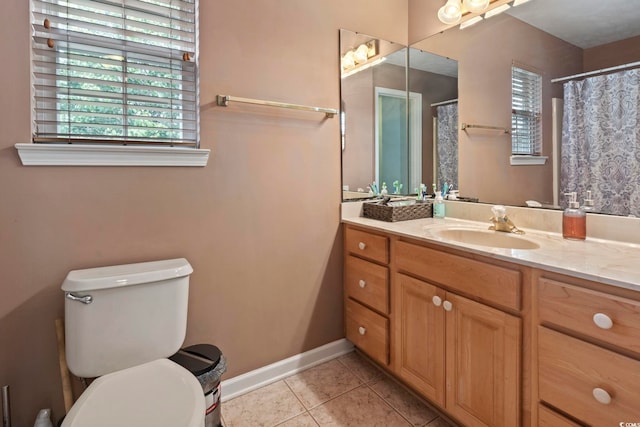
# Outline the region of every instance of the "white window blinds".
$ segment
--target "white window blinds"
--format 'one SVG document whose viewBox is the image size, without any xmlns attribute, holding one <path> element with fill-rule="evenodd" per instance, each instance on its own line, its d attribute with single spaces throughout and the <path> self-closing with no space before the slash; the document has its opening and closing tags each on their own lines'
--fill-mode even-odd
<svg viewBox="0 0 640 427">
<path fill-rule="evenodd" d="M 32 0 L 32 64 L 34 92 L 33 141 L 37 143 L 159 144 L 197 147 L 199 130 L 198 77 L 196 60 L 198 39 L 197 24 L 198 0 Z"/>
<path fill-rule="evenodd" d="M 517 67 L 512 67 L 512 155 L 540 155 L 542 151 L 541 116 L 542 82 L 542 76 L 533 72 Z"/>
</svg>

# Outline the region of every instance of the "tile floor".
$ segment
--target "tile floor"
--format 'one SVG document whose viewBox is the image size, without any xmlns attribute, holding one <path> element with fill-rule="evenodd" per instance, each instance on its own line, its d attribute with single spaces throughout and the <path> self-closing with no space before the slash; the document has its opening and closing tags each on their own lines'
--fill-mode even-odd
<svg viewBox="0 0 640 427">
<path fill-rule="evenodd" d="M 251 427 L 255 426 L 272 427 L 342 426 L 365 427 L 406 427 L 410 426 L 449 427 L 454 426 L 404 388 L 391 379 L 356 352 L 353 352 L 223 403 L 222 408 L 222 420 L 224 427 Z"/>
</svg>

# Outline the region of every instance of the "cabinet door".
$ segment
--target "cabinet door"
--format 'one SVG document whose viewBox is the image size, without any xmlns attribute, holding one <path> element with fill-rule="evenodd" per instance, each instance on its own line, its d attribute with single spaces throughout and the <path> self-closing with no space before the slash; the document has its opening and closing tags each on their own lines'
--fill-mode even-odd
<svg viewBox="0 0 640 427">
<path fill-rule="evenodd" d="M 445 313 L 441 306 L 445 292 L 438 288 L 425 282 L 397 273 L 394 278 L 394 313 L 396 317 L 394 329 L 395 333 L 394 352 L 395 372 L 405 381 L 426 397 L 439 404 L 444 406 L 444 354 L 445 350 L 444 327 L 444 317 Z M 434 297 L 439 298 L 439 305 L 434 304 Z"/>
<path fill-rule="evenodd" d="M 520 349 L 520 319 L 484 305 L 453 294 L 448 293 L 443 307 L 447 310 L 446 321 L 446 409 L 466 426 L 474 426 L 511 427 L 520 425 Z"/>
</svg>

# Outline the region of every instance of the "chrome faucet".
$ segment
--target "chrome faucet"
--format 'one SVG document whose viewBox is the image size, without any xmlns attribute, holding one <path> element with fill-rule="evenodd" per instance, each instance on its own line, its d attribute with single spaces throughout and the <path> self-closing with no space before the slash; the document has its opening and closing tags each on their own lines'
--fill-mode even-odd
<svg viewBox="0 0 640 427">
<path fill-rule="evenodd" d="M 492 224 L 488 229 L 492 230 L 511 233 L 518 234 L 524 234 L 524 231 L 517 228 L 511 220 L 507 217 L 506 212 L 506 208 L 501 205 L 497 205 L 492 208 L 492 213 L 495 215 L 489 219 Z"/>
</svg>

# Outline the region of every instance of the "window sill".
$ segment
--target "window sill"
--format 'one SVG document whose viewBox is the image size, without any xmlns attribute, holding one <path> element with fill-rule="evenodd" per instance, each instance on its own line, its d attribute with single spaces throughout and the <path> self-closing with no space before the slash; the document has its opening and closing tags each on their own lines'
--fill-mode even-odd
<svg viewBox="0 0 640 427">
<path fill-rule="evenodd" d="M 542 165 L 546 164 L 548 157 L 546 156 L 536 156 L 519 155 L 515 156 L 511 156 L 510 160 L 510 164 L 513 166 Z"/>
<path fill-rule="evenodd" d="M 64 145 L 24 143 L 15 145 L 23 166 L 188 166 L 203 167 L 207 165 L 210 152 L 210 149 L 199 149 L 179 147 L 123 146 L 93 145 L 70 144 Z"/>
</svg>

